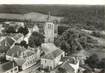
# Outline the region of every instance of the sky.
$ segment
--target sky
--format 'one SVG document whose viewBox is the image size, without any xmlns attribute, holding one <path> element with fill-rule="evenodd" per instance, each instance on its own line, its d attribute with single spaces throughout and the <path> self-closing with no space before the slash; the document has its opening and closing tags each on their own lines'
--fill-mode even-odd
<svg viewBox="0 0 105 73">
<path fill-rule="evenodd" d="M 0 0 L 0 4 L 63 4 L 76 5 L 105 5 L 105 0 Z"/>
</svg>

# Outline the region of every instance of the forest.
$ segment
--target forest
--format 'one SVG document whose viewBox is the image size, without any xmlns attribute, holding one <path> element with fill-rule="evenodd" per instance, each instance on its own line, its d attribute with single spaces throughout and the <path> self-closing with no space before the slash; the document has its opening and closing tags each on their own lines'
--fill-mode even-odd
<svg viewBox="0 0 105 73">
<path fill-rule="evenodd" d="M 60 21 L 62 22 L 59 24 L 67 24 L 73 27 L 83 28 L 93 30 L 103 30 L 105 29 L 105 25 L 104 21 L 105 17 L 104 15 L 105 11 L 104 12 L 105 6 L 101 5 L 95 5 L 91 6 L 90 4 L 90 6 L 86 5 L 0 5 L 0 13 L 12 13 L 19 14 L 23 14 L 31 12 L 37 12 L 41 13 L 48 14 L 49 10 L 51 14 L 51 15 L 56 16 L 64 17 L 64 19 Z"/>
</svg>

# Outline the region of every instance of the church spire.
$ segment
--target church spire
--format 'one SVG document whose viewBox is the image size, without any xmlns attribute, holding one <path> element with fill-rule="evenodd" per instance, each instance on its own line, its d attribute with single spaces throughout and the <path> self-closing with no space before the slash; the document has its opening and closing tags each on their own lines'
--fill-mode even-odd
<svg viewBox="0 0 105 73">
<path fill-rule="evenodd" d="M 50 21 L 51 15 L 50 11 L 49 10 L 48 15 L 47 21 Z"/>
</svg>

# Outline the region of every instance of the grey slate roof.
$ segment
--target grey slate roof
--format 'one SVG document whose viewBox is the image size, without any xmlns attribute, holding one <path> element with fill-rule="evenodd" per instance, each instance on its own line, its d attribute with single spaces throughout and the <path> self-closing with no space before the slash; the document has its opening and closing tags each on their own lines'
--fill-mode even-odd
<svg viewBox="0 0 105 73">
<path fill-rule="evenodd" d="M 20 58 L 16 60 L 15 61 L 18 66 L 22 66 L 25 62 L 26 60 L 22 58 Z"/>
<path fill-rule="evenodd" d="M 17 34 L 15 34 L 11 35 L 12 38 L 17 41 L 19 38 L 23 37 L 23 35 L 19 33 Z"/>
<path fill-rule="evenodd" d="M 45 54 L 47 54 L 56 50 L 59 49 L 59 48 L 54 45 L 56 44 L 50 43 L 43 43 L 41 46 L 41 48 Z"/>
<path fill-rule="evenodd" d="M 20 57 L 21 53 L 26 50 L 25 48 L 17 45 L 15 45 L 10 49 L 8 50 L 7 55 L 9 56 Z"/>
<path fill-rule="evenodd" d="M 60 49 L 58 49 L 50 53 L 43 56 L 42 58 L 49 59 L 54 59 L 62 53 L 65 52 Z"/>
<path fill-rule="evenodd" d="M 14 40 L 9 37 L 5 37 L 1 42 L 0 40 L 0 49 L 2 53 L 2 50 L 5 50 L 5 53 L 8 49 L 9 51 L 9 48 L 13 45 L 14 41 Z"/>
<path fill-rule="evenodd" d="M 63 68 L 69 73 L 74 73 L 74 69 L 69 65 L 69 62 L 65 61 L 67 62 L 65 62 L 60 66 Z"/>
</svg>

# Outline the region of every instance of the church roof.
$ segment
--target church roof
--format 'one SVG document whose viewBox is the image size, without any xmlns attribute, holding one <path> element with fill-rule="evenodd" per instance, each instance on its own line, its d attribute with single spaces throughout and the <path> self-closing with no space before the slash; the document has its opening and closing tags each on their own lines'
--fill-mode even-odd
<svg viewBox="0 0 105 73">
<path fill-rule="evenodd" d="M 49 59 L 54 59 L 60 55 L 60 54 L 64 52 L 65 51 L 60 50 L 62 49 L 58 49 L 50 53 L 43 56 L 42 58 Z"/>
<path fill-rule="evenodd" d="M 54 51 L 58 49 L 58 47 L 57 47 L 52 43 L 44 43 L 41 45 L 41 49 L 45 52 L 43 53 L 47 54 Z"/>
</svg>

